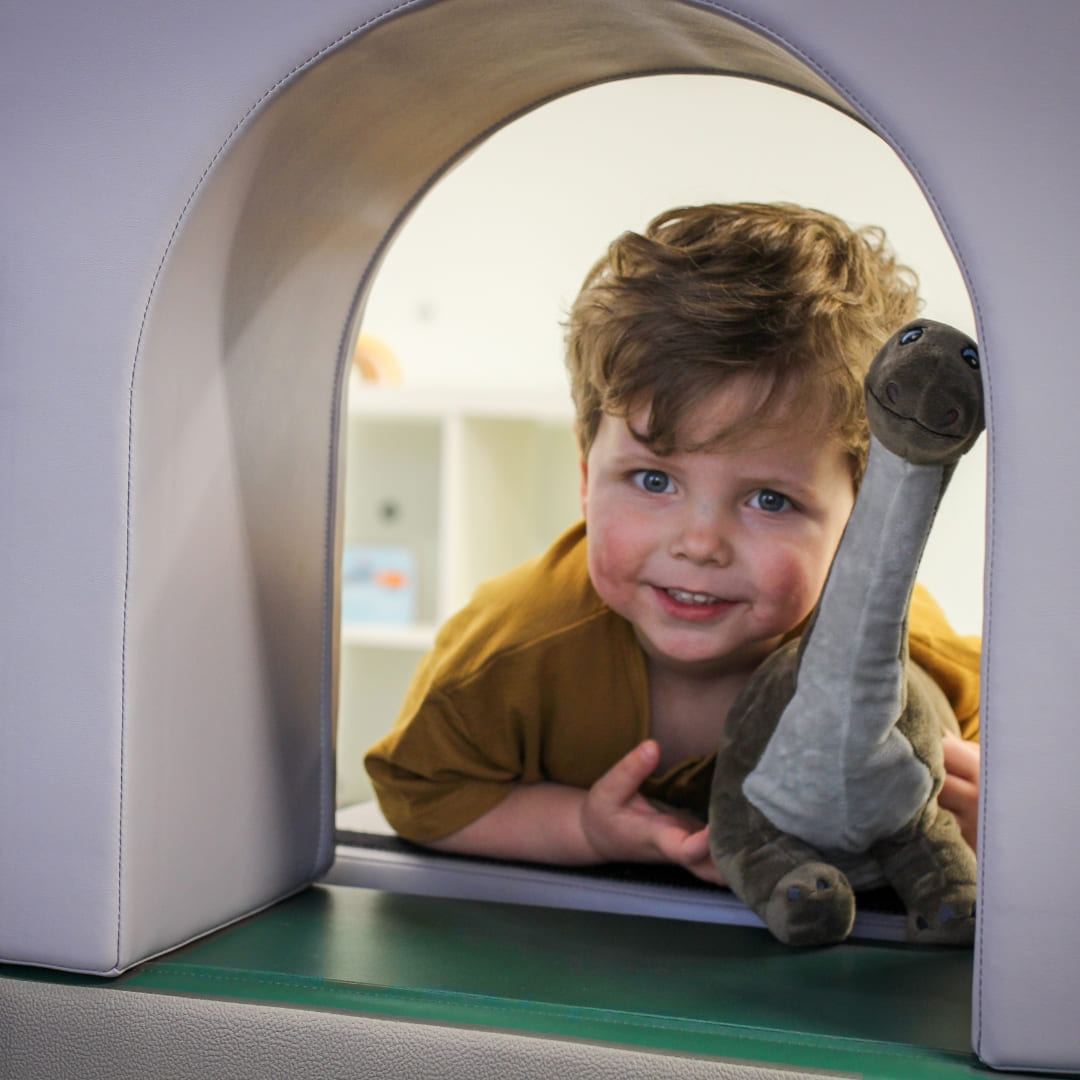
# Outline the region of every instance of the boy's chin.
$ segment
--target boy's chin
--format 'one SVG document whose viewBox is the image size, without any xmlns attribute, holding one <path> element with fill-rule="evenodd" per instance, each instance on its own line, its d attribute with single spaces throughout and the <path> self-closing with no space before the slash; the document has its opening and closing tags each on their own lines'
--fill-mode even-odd
<svg viewBox="0 0 1080 1080">
<path fill-rule="evenodd" d="M 670 671 L 693 675 L 705 676 L 710 674 L 721 675 L 756 664 L 757 660 L 750 661 L 749 656 L 757 650 L 717 648 L 703 648 L 699 645 L 688 646 L 662 641 L 652 642 L 652 647 L 645 650 L 653 663 Z"/>
<path fill-rule="evenodd" d="M 672 672 L 700 676 L 723 676 L 739 673 L 749 673 L 783 642 L 782 635 L 762 640 L 706 643 L 699 640 L 684 641 L 668 635 L 659 635 L 647 641 L 639 631 L 638 638 L 652 663 Z"/>
</svg>

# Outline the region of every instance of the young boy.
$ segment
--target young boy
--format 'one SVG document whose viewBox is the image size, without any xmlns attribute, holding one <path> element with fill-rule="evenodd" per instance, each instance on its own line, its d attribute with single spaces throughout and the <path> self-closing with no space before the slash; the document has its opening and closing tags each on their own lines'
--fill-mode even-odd
<svg viewBox="0 0 1080 1080">
<path fill-rule="evenodd" d="M 643 235 L 624 233 L 588 275 L 569 321 L 568 358 L 582 460 L 583 523 L 566 532 L 545 555 L 480 588 L 469 605 L 447 623 L 416 675 L 394 729 L 369 752 L 365 762 L 386 818 L 402 836 L 435 849 L 561 864 L 613 861 L 673 862 L 716 882 L 704 825 L 715 745 L 729 708 L 757 665 L 802 624 L 815 605 L 854 500 L 869 446 L 861 380 L 883 340 L 917 312 L 915 276 L 895 263 L 879 230 L 854 231 L 829 215 L 788 205 L 739 204 L 673 210 L 655 219 Z M 945 689 L 968 740 L 978 730 L 978 641 L 956 637 L 933 601 L 920 589 L 911 605 L 911 654 Z M 946 741 L 947 785 L 940 802 L 954 811 L 973 844 L 979 747 L 955 738 Z"/>
</svg>

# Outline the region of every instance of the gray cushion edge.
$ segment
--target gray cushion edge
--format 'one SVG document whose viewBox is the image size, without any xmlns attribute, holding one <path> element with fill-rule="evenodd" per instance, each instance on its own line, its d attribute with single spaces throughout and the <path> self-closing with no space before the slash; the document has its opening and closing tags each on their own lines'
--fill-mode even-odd
<svg viewBox="0 0 1080 1080">
<path fill-rule="evenodd" d="M 73 986 L 0 977 L 0 1080 L 50 1080 L 77 1075 L 82 1080 L 140 1080 L 148 1076 L 167 1076 L 175 1080 L 273 1080 L 321 1080 L 401 1076 L 416 1080 L 502 1080 L 509 1075 L 524 1080 L 648 1077 L 658 1080 L 798 1080 L 811 1074 L 779 1067 L 625 1049 L 607 1045 L 411 1021 L 91 986 Z"/>
</svg>

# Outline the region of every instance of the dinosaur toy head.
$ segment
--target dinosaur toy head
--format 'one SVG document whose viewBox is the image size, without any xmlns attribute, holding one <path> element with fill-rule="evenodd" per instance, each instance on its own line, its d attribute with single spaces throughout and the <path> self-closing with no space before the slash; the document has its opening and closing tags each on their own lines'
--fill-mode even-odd
<svg viewBox="0 0 1080 1080">
<path fill-rule="evenodd" d="M 872 433 L 888 450 L 912 463 L 922 465 L 953 465 L 974 443 L 984 427 L 983 395 L 977 345 L 968 336 L 947 325 L 922 318 L 905 325 L 888 340 L 872 362 L 866 378 L 866 406 Z"/>
</svg>

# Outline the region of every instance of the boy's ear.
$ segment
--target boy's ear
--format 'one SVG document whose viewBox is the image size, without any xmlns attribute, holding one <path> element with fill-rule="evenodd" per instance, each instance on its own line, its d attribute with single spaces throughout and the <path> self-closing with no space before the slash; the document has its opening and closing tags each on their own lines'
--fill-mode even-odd
<svg viewBox="0 0 1080 1080">
<path fill-rule="evenodd" d="M 581 472 L 580 493 L 582 515 L 585 516 L 585 510 L 587 498 L 587 485 L 588 467 L 587 456 L 583 449 L 581 439 L 581 431 L 579 422 L 575 421 L 573 428 L 574 436 L 578 446 L 580 468 Z"/>
</svg>

